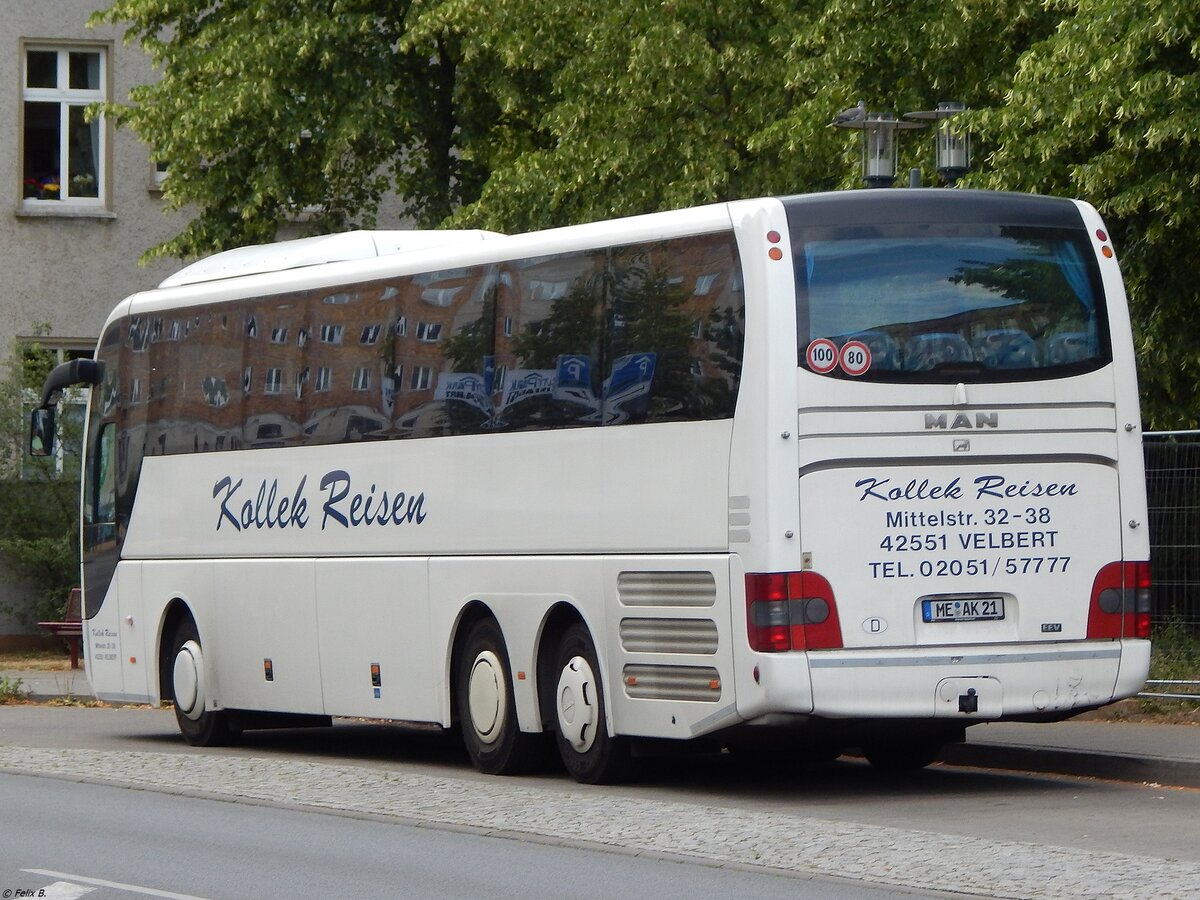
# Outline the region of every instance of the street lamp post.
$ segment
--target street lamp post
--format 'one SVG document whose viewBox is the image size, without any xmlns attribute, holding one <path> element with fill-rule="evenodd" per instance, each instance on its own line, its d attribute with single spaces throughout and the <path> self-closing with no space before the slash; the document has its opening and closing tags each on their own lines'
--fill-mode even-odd
<svg viewBox="0 0 1200 900">
<path fill-rule="evenodd" d="M 943 181 L 947 186 L 953 187 L 959 179 L 970 170 L 970 134 L 955 130 L 949 120 L 966 109 L 965 105 L 955 101 L 943 101 L 933 110 L 918 111 L 906 113 L 904 118 L 917 120 L 922 123 L 933 122 L 935 129 L 935 162 L 937 170 Z"/>
<path fill-rule="evenodd" d="M 897 131 L 921 128 L 932 122 L 935 130 L 936 167 L 943 182 L 951 187 L 970 170 L 970 134 L 952 129 L 949 119 L 966 109 L 964 104 L 954 101 L 940 101 L 936 109 L 905 113 L 903 120 L 895 118 L 891 112 L 869 112 L 861 100 L 858 105 L 839 112 L 832 123 L 835 127 L 859 130 L 863 181 L 868 188 L 890 187 L 895 180 L 897 164 Z M 914 184 L 919 184 L 919 170 L 914 170 Z"/>
<path fill-rule="evenodd" d="M 895 180 L 897 164 L 897 148 L 896 131 L 925 127 L 920 123 L 897 120 L 890 111 L 868 112 L 861 101 L 857 107 L 853 107 L 838 114 L 833 123 L 836 127 L 861 131 L 860 146 L 861 150 L 863 183 L 869 188 L 879 188 L 890 187 Z"/>
</svg>

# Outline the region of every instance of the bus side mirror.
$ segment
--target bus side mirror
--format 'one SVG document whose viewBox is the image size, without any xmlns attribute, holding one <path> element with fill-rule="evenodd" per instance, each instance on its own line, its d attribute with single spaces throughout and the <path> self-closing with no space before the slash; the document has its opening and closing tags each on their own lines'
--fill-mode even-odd
<svg viewBox="0 0 1200 900">
<path fill-rule="evenodd" d="M 53 407 L 33 409 L 31 416 L 31 422 L 29 448 L 29 455 L 36 457 L 47 457 L 53 454 L 55 438 L 55 412 Z"/>
</svg>

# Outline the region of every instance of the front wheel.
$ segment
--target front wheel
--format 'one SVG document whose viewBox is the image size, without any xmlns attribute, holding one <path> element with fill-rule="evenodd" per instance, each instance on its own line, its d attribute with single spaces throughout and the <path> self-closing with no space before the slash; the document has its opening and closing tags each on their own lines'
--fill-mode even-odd
<svg viewBox="0 0 1200 900">
<path fill-rule="evenodd" d="M 555 670 L 558 674 L 554 703 L 558 749 L 565 768 L 578 782 L 593 784 L 613 783 L 627 778 L 631 769 L 631 759 L 627 740 L 609 735 L 605 714 L 604 695 L 596 653 L 587 628 L 581 624 L 575 624 L 566 631 L 558 647 Z"/>
<path fill-rule="evenodd" d="M 457 713 L 465 746 L 474 766 L 486 774 L 510 775 L 537 771 L 545 761 L 544 735 L 522 732 L 518 724 L 508 657 L 503 636 L 495 619 L 484 619 L 474 624 L 468 633 L 458 662 L 455 687 Z"/>
<path fill-rule="evenodd" d="M 172 643 L 172 689 L 175 714 L 180 731 L 188 744 L 203 747 L 222 746 L 230 743 L 238 737 L 240 730 L 232 725 L 228 711 L 206 709 L 210 685 L 204 654 L 194 622 L 187 618 L 176 630 Z"/>
</svg>

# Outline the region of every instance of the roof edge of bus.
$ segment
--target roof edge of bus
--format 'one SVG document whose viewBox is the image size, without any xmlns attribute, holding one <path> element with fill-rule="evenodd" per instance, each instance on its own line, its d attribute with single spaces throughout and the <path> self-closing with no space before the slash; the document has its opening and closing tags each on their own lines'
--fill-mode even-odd
<svg viewBox="0 0 1200 900">
<path fill-rule="evenodd" d="M 333 263 L 372 258 L 445 246 L 457 241 L 475 241 L 504 236 L 497 232 L 473 230 L 359 230 L 236 248 L 209 256 L 187 266 L 164 279 L 157 287 L 168 288 Z"/>
</svg>

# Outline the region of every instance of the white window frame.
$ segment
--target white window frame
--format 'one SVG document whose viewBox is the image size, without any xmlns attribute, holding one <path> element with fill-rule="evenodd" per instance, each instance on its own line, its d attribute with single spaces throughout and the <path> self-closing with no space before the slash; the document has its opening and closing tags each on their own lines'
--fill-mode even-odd
<svg viewBox="0 0 1200 900">
<path fill-rule="evenodd" d="M 462 291 L 462 286 L 457 287 L 435 288 L 427 288 L 422 292 L 421 297 L 422 301 L 430 305 L 438 307 L 450 307 L 453 303 L 456 296 Z"/>
<path fill-rule="evenodd" d="M 414 365 L 411 370 L 410 390 L 428 390 L 432 380 L 432 368 L 427 366 L 416 366 Z"/>
<path fill-rule="evenodd" d="M 442 327 L 442 323 L 433 323 L 421 321 L 417 325 L 416 336 L 418 341 L 426 343 L 436 343 L 440 338 Z"/>
<path fill-rule="evenodd" d="M 264 389 L 264 394 L 279 394 L 283 392 L 283 372 L 282 368 L 276 367 L 267 368 L 265 380 Z"/>
<path fill-rule="evenodd" d="M 332 382 L 332 373 L 330 367 L 319 367 L 317 371 L 314 387 L 315 392 L 325 392 L 330 390 Z"/>
<path fill-rule="evenodd" d="M 105 117 L 99 116 L 95 121 L 96 138 L 95 157 L 95 196 L 75 196 L 72 192 L 73 175 L 70 170 L 70 111 L 109 100 L 109 45 L 94 43 L 67 43 L 31 41 L 22 43 L 20 65 L 21 126 L 17 141 L 21 155 L 22 207 L 25 211 L 50 212 L 81 208 L 99 210 L 106 209 L 108 195 L 109 137 Z M 25 170 L 29 162 L 25 157 L 25 140 L 29 124 L 25 117 L 25 103 L 57 103 L 59 108 L 58 199 L 44 196 L 43 188 L 36 197 L 26 197 Z M 96 54 L 99 60 L 97 89 L 73 88 L 69 87 L 70 57 L 72 53 Z M 57 54 L 56 87 L 29 87 L 28 63 L 30 52 L 52 52 Z"/>
<path fill-rule="evenodd" d="M 354 371 L 352 383 L 352 390 L 356 392 L 362 392 L 369 391 L 371 387 L 372 377 L 372 371 L 370 367 L 362 366 L 364 367 L 357 367 Z"/>
<path fill-rule="evenodd" d="M 717 272 L 698 275 L 693 293 L 694 296 L 704 296 L 709 294 L 715 284 L 721 273 Z"/>
</svg>

